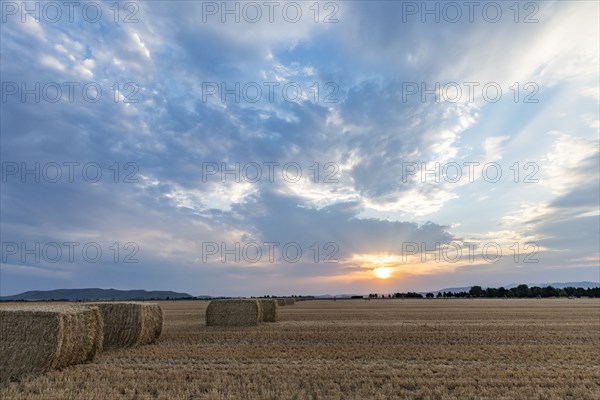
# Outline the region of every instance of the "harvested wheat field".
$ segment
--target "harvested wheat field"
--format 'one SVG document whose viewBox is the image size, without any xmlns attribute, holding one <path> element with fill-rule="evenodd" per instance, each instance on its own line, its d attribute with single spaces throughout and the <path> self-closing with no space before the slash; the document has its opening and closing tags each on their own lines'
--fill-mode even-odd
<svg viewBox="0 0 600 400">
<path fill-rule="evenodd" d="M 163 322 L 163 316 L 161 307 L 155 303 L 129 302 L 99 302 L 97 303 L 86 303 L 99 309 L 102 315 L 104 322 L 104 340 L 103 345 L 105 349 L 119 348 L 150 344 L 154 343 L 161 334 Z"/>
<path fill-rule="evenodd" d="M 102 328 L 102 318 L 97 308 L 86 308 L 67 305 L 39 306 L 11 306 L 0 307 L 0 381 L 18 380 L 25 376 L 41 374 L 47 371 L 93 360 L 96 355 L 102 348 L 103 333 Z"/>
<path fill-rule="evenodd" d="M 208 302 L 195 301 L 161 302 L 165 317 L 163 334 L 158 344 L 99 354 L 93 363 L 78 365 L 1 386 L 0 398 L 7 399 L 357 399 L 600 399 L 600 299 L 549 299 L 543 300 L 380 300 L 309 301 L 280 309 L 280 322 L 249 327 L 205 327 L 205 313 Z"/>
</svg>

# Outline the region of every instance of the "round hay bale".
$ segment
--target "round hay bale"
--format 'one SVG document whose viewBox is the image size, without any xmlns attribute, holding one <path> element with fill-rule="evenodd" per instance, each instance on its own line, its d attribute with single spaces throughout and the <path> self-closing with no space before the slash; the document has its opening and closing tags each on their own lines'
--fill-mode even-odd
<svg viewBox="0 0 600 400">
<path fill-rule="evenodd" d="M 162 309 L 158 304 L 152 303 L 143 303 L 141 308 L 142 310 L 142 328 L 139 339 L 137 344 L 140 345 L 152 344 L 159 338 L 162 331 L 163 321 L 163 314 Z"/>
<path fill-rule="evenodd" d="M 278 306 L 285 306 L 286 304 L 286 300 L 284 299 L 277 299 L 277 302 Z"/>
<path fill-rule="evenodd" d="M 293 305 L 295 304 L 295 300 L 292 298 L 286 298 L 285 301 L 286 305 Z"/>
<path fill-rule="evenodd" d="M 96 335 L 90 336 L 91 335 L 86 336 L 86 348 L 89 348 L 85 361 L 92 361 L 97 353 L 101 352 L 103 349 L 104 323 L 102 315 L 100 311 L 97 307 L 93 307 L 90 309 L 94 312 L 88 316 L 88 321 L 86 321 L 86 324 L 92 325 L 95 327 Z"/>
<path fill-rule="evenodd" d="M 28 374 L 40 374 L 56 368 L 60 368 L 79 363 L 92 360 L 99 349 L 96 345 L 102 337 L 102 321 L 98 319 L 99 315 L 98 310 L 88 308 L 66 305 L 53 305 L 49 306 L 12 306 L 0 308 L 0 381 L 17 380 Z"/>
<path fill-rule="evenodd" d="M 141 308 L 132 303 L 94 303 L 94 306 L 97 306 L 101 313 L 104 321 L 104 332 L 103 345 L 104 349 L 118 348 L 134 346 L 137 342 L 141 329 Z"/>
<path fill-rule="evenodd" d="M 262 322 L 277 322 L 279 318 L 278 301 L 274 299 L 272 300 L 269 299 L 265 300 L 259 300 L 261 305 L 262 311 Z"/>
<path fill-rule="evenodd" d="M 256 300 L 212 300 L 209 304 L 206 310 L 206 326 L 257 326 L 262 319 L 262 311 L 261 304 Z"/>
<path fill-rule="evenodd" d="M 63 321 L 63 333 L 61 343 L 59 347 L 59 351 L 53 366 L 55 368 L 63 368 L 72 364 L 74 359 L 78 358 L 77 350 L 83 350 L 80 348 L 81 343 L 78 337 L 78 332 L 81 327 L 79 316 L 71 313 L 66 313 L 62 315 Z"/>
<path fill-rule="evenodd" d="M 104 321 L 103 344 L 103 348 L 107 349 L 124 348 L 153 343 L 157 340 L 161 333 L 163 321 L 162 309 L 158 304 L 154 303 L 130 302 L 99 302 L 90 304 L 98 308 Z"/>
</svg>

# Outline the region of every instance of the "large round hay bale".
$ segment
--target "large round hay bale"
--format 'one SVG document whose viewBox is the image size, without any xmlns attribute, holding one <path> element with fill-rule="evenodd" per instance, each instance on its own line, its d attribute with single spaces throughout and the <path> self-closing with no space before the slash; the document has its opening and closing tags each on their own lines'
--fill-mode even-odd
<svg viewBox="0 0 600 400">
<path fill-rule="evenodd" d="M 92 360 L 101 348 L 102 334 L 102 321 L 97 308 L 86 308 L 67 305 L 33 306 L 11 306 L 0 307 L 0 381 L 17 380 L 28 374 L 40 374 L 50 370 Z"/>
<path fill-rule="evenodd" d="M 139 339 L 137 344 L 140 345 L 153 344 L 160 337 L 163 325 L 163 315 L 162 308 L 157 304 L 147 304 L 145 302 L 142 306 L 142 328 Z"/>
<path fill-rule="evenodd" d="M 260 300 L 261 307 L 262 311 L 262 322 L 277 322 L 279 318 L 278 301 L 274 299 L 267 299 L 265 300 Z"/>
<path fill-rule="evenodd" d="M 86 335 L 86 348 L 90 347 L 89 348 L 85 361 L 92 361 L 97 353 L 103 351 L 104 324 L 103 318 L 100 310 L 96 307 L 90 307 L 93 311 L 92 315 L 86 314 L 87 318 L 86 325 L 94 325 L 96 330 L 97 334 L 92 337 Z"/>
<path fill-rule="evenodd" d="M 77 309 L 77 312 L 65 312 L 63 316 L 63 328 L 64 332 L 60 348 L 60 352 L 53 367 L 60 368 L 93 360 L 96 354 L 102 350 L 103 330 L 103 320 L 97 307 L 83 307 L 71 306 Z"/>
<path fill-rule="evenodd" d="M 293 305 L 295 304 L 295 300 L 292 298 L 286 298 L 285 301 L 286 305 Z"/>
<path fill-rule="evenodd" d="M 206 310 L 206 326 L 251 326 L 258 325 L 262 318 L 262 311 L 261 304 L 256 300 L 212 300 L 209 304 Z"/>
<path fill-rule="evenodd" d="M 154 343 L 161 334 L 163 321 L 163 316 L 161 307 L 155 303 L 129 302 L 99 302 L 90 304 L 99 309 L 104 321 L 104 336 L 103 347 L 106 349 L 123 348 Z"/>
<path fill-rule="evenodd" d="M 277 302 L 278 306 L 285 306 L 286 304 L 286 300 L 284 299 L 277 299 Z"/>
</svg>

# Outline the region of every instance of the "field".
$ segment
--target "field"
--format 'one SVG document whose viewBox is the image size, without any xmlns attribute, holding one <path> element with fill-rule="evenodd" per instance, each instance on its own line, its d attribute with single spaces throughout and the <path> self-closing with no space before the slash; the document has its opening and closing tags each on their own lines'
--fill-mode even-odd
<svg viewBox="0 0 600 400">
<path fill-rule="evenodd" d="M 205 327 L 203 316 L 208 302 L 193 301 L 161 302 L 165 316 L 164 329 L 158 344 L 103 353 L 92 363 L 71 367 L 0 387 L 0 399 L 11 399 L 247 399 L 480 399 L 600 399 L 600 299 L 499 300 L 371 300 L 305 301 L 281 308 L 281 322 L 246 328 Z"/>
</svg>

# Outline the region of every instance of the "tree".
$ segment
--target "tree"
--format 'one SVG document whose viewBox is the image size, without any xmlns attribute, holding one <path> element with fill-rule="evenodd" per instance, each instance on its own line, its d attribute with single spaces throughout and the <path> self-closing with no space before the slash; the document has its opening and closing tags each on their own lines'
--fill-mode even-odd
<svg viewBox="0 0 600 400">
<path fill-rule="evenodd" d="M 481 296 L 483 292 L 481 286 L 474 286 L 469 290 L 469 294 L 472 296 L 477 297 L 481 297 Z"/>
<path fill-rule="evenodd" d="M 552 287 L 552 286 L 548 286 L 542 289 L 542 297 L 548 298 L 551 297 L 558 297 L 560 291 L 557 289 Z"/>
<path fill-rule="evenodd" d="M 543 292 L 542 288 L 535 286 L 534 286 L 530 288 L 531 293 L 531 297 L 540 298 L 542 297 Z"/>
<path fill-rule="evenodd" d="M 525 284 L 521 284 L 516 287 L 516 297 L 531 297 L 531 291 L 527 285 Z"/>
</svg>

